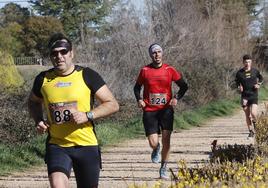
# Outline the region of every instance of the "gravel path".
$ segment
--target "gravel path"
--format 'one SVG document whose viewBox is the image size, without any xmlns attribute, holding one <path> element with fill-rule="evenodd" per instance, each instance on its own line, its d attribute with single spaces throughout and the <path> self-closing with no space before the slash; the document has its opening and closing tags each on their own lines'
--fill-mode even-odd
<svg viewBox="0 0 268 188">
<path fill-rule="evenodd" d="M 196 127 L 189 130 L 184 130 L 172 133 L 170 161 L 168 165 L 176 174 L 177 170 L 177 162 L 182 159 L 186 161 L 188 166 L 194 166 L 204 164 L 208 160 L 211 149 L 211 142 L 216 138 L 219 144 L 252 144 L 254 139 L 247 139 L 248 132 L 245 123 L 244 113 L 240 111 L 235 114 L 235 115 L 226 117 L 216 118 L 206 123 L 200 127 Z M 147 142 L 146 137 L 142 139 L 132 140 L 106 148 L 102 151 L 103 167 L 100 178 L 100 188 L 125 188 L 133 184 L 142 185 L 145 183 L 150 187 L 160 180 L 158 172 L 160 164 L 152 164 L 150 158 L 151 150 Z M 0 177 L 0 188 L 44 188 L 49 187 L 45 165 L 22 173 L 17 173 L 7 177 Z M 70 182 L 71 188 L 76 187 L 73 173 Z M 162 181 L 166 186 L 170 185 L 172 181 Z M 261 104 L 259 112 L 265 108 Z"/>
</svg>

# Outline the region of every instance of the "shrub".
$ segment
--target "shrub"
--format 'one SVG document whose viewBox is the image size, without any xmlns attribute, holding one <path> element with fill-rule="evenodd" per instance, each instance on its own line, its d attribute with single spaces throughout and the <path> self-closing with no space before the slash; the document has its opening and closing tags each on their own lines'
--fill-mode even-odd
<svg viewBox="0 0 268 188">
<path fill-rule="evenodd" d="M 19 90 L 18 89 L 16 94 L 10 94 L 0 98 L 0 104 L 2 108 L 0 112 L 0 143 L 8 144 L 12 144 L 29 142 L 32 137 L 35 136 L 36 132 L 33 125 L 33 121 L 30 118 L 28 114 L 27 107 L 26 103 L 28 95 L 25 91 Z"/>
<path fill-rule="evenodd" d="M 8 54 L 0 51 L 0 77 L 1 81 L 0 85 L 2 90 L 12 90 L 17 87 L 22 86 L 23 82 L 23 79 L 19 73 L 15 65 L 14 66 L 14 61 L 11 55 Z"/>
</svg>

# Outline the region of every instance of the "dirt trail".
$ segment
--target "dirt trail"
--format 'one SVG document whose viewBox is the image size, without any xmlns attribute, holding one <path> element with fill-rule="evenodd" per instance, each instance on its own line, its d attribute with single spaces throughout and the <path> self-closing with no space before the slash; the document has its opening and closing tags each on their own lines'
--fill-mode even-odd
<svg viewBox="0 0 268 188">
<path fill-rule="evenodd" d="M 217 118 L 210 121 L 200 127 L 193 128 L 190 130 L 185 130 L 172 134 L 172 138 L 170 160 L 168 167 L 173 169 L 174 172 L 177 172 L 177 162 L 182 159 L 186 160 L 188 166 L 194 166 L 206 162 L 209 158 L 209 154 L 211 150 L 211 143 L 214 139 L 218 139 L 218 144 L 253 144 L 253 139 L 247 139 L 248 132 L 245 123 L 244 113 L 240 111 L 233 116 Z M 100 178 L 100 188 L 124 188 L 134 184 L 142 185 L 146 182 L 149 188 L 158 181 L 159 176 L 158 172 L 160 165 L 151 163 L 150 158 L 151 151 L 145 138 L 143 139 L 132 140 L 107 148 L 102 151 L 103 167 Z M 49 187 L 45 166 L 42 166 L 23 173 L 19 173 L 6 177 L 0 177 L 0 188 L 44 188 Z M 70 182 L 72 188 L 76 187 L 73 173 Z M 259 113 L 263 111 L 264 107 L 261 103 Z M 171 181 L 164 181 L 165 185 L 170 185 Z"/>
</svg>

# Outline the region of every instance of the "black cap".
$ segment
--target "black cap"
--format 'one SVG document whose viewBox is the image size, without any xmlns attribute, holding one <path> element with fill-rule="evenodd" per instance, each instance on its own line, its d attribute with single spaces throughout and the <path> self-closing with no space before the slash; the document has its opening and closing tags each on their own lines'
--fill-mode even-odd
<svg viewBox="0 0 268 188">
<path fill-rule="evenodd" d="M 60 33 L 54 33 L 50 38 L 48 44 L 48 46 L 49 50 L 53 50 L 51 49 L 55 48 L 55 44 L 59 43 L 58 42 L 58 41 L 65 40 L 66 40 L 69 45 L 69 49 L 67 50 L 72 50 L 72 44 L 71 42 L 64 34 Z"/>
</svg>

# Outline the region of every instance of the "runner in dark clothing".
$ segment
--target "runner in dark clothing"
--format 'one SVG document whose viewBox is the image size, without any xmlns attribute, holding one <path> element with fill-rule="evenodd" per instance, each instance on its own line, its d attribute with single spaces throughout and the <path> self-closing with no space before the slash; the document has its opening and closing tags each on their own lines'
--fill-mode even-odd
<svg viewBox="0 0 268 188">
<path fill-rule="evenodd" d="M 254 135 L 254 128 L 256 121 L 257 114 L 258 94 L 258 90 L 263 81 L 263 77 L 262 76 L 258 70 L 254 68 L 252 68 L 252 58 L 248 55 L 244 55 L 243 57 L 243 61 L 244 67 L 237 72 L 236 77 L 236 83 L 238 88 L 241 93 L 241 105 L 245 113 L 246 117 L 246 122 L 248 127 L 249 133 L 249 137 L 253 137 Z"/>
</svg>

